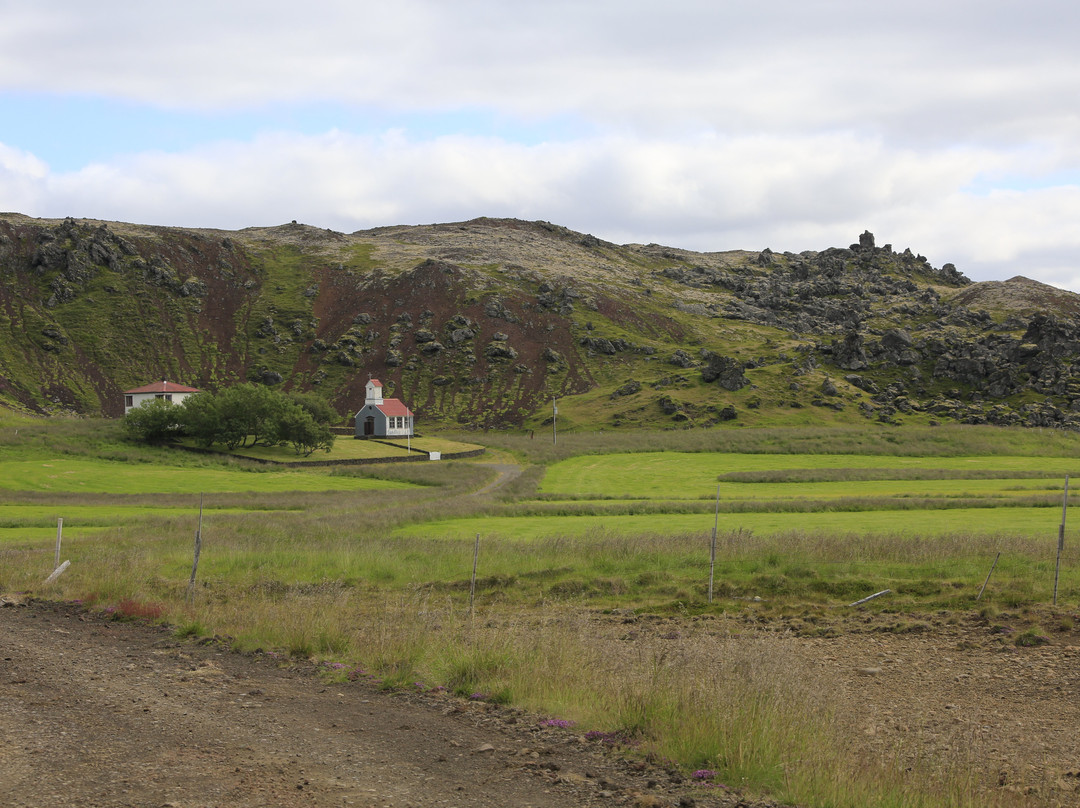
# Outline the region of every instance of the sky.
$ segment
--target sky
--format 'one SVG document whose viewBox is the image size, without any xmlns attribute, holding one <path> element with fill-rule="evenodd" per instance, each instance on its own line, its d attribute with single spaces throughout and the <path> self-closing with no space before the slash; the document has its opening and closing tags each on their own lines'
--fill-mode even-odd
<svg viewBox="0 0 1080 808">
<path fill-rule="evenodd" d="M 346 232 L 387 225 L 461 221 L 482 216 L 548 221 L 619 243 L 657 243 L 691 250 L 816 250 L 852 244 L 868 228 L 879 243 L 924 254 L 935 267 L 949 262 L 974 280 L 1000 280 L 1020 275 L 1080 292 L 1080 4 L 1055 0 L 471 0 L 305 0 L 190 0 L 178 5 L 129 0 L 0 0 L 0 209 L 45 218 L 71 217 L 225 229 L 299 222 Z"/>
</svg>

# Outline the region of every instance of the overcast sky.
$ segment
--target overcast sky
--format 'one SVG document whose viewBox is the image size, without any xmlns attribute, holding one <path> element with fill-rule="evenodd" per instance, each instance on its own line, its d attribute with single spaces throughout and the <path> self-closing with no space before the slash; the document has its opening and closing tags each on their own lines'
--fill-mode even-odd
<svg viewBox="0 0 1080 808">
<path fill-rule="evenodd" d="M 617 242 L 651 242 L 697 250 L 800 250 L 847 246 L 868 228 L 883 242 L 924 254 L 936 267 L 950 261 L 975 281 L 1023 275 L 1080 292 L 1080 4 L 1055 0 L 574 0 L 305 0 L 194 0 L 169 4 L 131 0 L 0 0 L 0 209 L 36 216 L 89 218 L 230 229 L 297 221 L 347 232 L 384 225 L 457 221 L 482 216 L 546 220 Z"/>
</svg>

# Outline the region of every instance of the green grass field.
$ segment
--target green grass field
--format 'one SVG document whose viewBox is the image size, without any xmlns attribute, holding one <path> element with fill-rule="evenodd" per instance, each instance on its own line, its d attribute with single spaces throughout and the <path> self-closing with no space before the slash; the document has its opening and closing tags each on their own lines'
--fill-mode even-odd
<svg viewBox="0 0 1080 808">
<path fill-rule="evenodd" d="M 408 484 L 392 481 L 332 476 L 328 470 L 288 471 L 220 469 L 117 462 L 60 457 L 50 457 L 37 460 L 0 461 L 0 489 L 11 491 L 76 492 L 120 495 L 124 494 L 253 492 L 270 493 L 293 491 L 352 491 L 403 487 Z"/>
<path fill-rule="evenodd" d="M 796 615 L 786 629 L 821 636 L 833 617 L 853 614 L 848 603 L 887 587 L 892 593 L 862 608 L 899 623 L 976 608 L 975 596 L 997 554 L 1001 557 L 980 608 L 1026 610 L 1050 603 L 1064 476 L 1075 472 L 1078 446 L 1071 436 L 992 429 L 758 431 L 572 436 L 556 449 L 516 436 L 493 436 L 498 463 L 518 458 L 525 472 L 492 494 L 476 495 L 495 475 L 481 460 L 282 470 L 234 458 L 125 444 L 112 424 L 21 420 L 0 423 L 0 592 L 15 591 L 123 610 L 125 604 L 150 604 L 184 634 L 226 634 L 237 649 L 274 649 L 302 659 L 338 660 L 376 672 L 388 688 L 423 681 L 575 719 L 581 726 L 632 734 L 642 750 L 685 766 L 724 768 L 724 776 L 796 804 L 938 808 L 989 804 L 962 778 L 943 790 L 931 762 L 928 778 L 868 770 L 844 739 L 835 737 L 820 693 L 802 693 L 796 660 L 784 657 L 773 638 L 733 652 L 731 670 L 659 656 L 630 658 L 626 644 L 596 636 L 589 616 L 610 611 L 684 620 L 689 631 L 697 618 L 761 621 Z M 1067 529 L 1057 608 L 1065 618 L 1080 606 L 1080 547 L 1071 523 Z M 202 554 L 193 601 L 186 592 L 200 497 L 204 501 Z M 48 588 L 58 518 L 63 516 L 67 572 Z M 792 756 L 813 761 L 813 778 L 777 777 Z M 786 672 L 766 688 L 739 677 L 739 669 Z M 707 598 L 714 517 L 717 530 L 714 602 Z M 416 448 L 440 451 L 467 441 L 430 438 Z M 469 596 L 476 536 L 480 539 L 474 611 Z M 344 440 L 350 451 L 368 451 L 365 442 Z M 710 682 L 690 693 L 685 681 Z"/>
<path fill-rule="evenodd" d="M 1009 471 L 1028 471 L 1057 476 L 1062 484 L 1066 475 L 1080 473 L 1080 459 L 998 455 L 943 457 L 916 457 L 864 454 L 759 454 L 711 452 L 648 452 L 631 454 L 578 456 L 548 466 L 540 489 L 540 493 L 581 497 L 617 496 L 660 499 L 707 498 L 715 496 L 719 476 L 736 472 L 754 472 L 802 469 L 847 469 L 997 471 L 1006 480 Z M 760 484 L 749 485 L 725 482 L 721 484 L 721 497 L 768 497 L 782 494 L 783 488 L 759 488 Z M 915 480 L 888 487 L 892 491 L 919 487 Z M 932 490 L 943 484 L 937 480 L 923 487 Z"/>
</svg>

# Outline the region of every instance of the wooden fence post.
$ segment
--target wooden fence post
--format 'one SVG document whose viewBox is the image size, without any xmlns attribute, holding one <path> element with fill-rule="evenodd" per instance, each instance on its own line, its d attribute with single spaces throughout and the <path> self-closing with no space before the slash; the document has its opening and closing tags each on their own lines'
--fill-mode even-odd
<svg viewBox="0 0 1080 808">
<path fill-rule="evenodd" d="M 58 566 L 57 566 L 44 583 L 46 586 L 52 583 L 70 566 L 70 560 L 69 560 Z"/>
<path fill-rule="evenodd" d="M 889 593 L 893 590 L 890 589 L 886 589 L 847 605 L 850 607 L 856 606 L 867 602 Z"/>
<path fill-rule="evenodd" d="M 469 608 L 470 616 L 472 616 L 475 591 L 476 579 L 480 541 L 480 535 L 478 532 L 475 539 L 473 564 L 472 569 L 472 573 L 470 585 L 470 595 Z"/>
<path fill-rule="evenodd" d="M 63 518 L 58 516 L 57 533 L 55 550 L 54 569 L 58 568 L 60 564 Z"/>
<path fill-rule="evenodd" d="M 203 496 L 201 493 L 200 498 L 200 509 L 198 527 L 195 536 L 193 566 L 189 582 L 187 593 L 187 601 L 192 603 L 194 596 L 194 590 L 197 571 L 201 549 L 201 533 L 203 510 Z"/>
<path fill-rule="evenodd" d="M 976 598 L 976 603 L 980 600 L 1000 557 L 1000 550 L 996 556 L 989 572 Z"/>
<path fill-rule="evenodd" d="M 1066 474 L 1064 490 L 1062 518 L 1059 530 L 1053 592 L 1053 603 L 1056 607 L 1057 601 L 1059 576 L 1061 559 L 1064 545 L 1064 536 L 1067 507 L 1069 478 Z"/>
<path fill-rule="evenodd" d="M 710 571 L 708 593 L 708 602 L 713 603 L 714 583 L 714 576 L 716 552 L 720 492 L 720 485 L 718 482 L 716 497 L 716 501 L 714 517 L 714 525 L 711 538 L 710 565 Z"/>
</svg>

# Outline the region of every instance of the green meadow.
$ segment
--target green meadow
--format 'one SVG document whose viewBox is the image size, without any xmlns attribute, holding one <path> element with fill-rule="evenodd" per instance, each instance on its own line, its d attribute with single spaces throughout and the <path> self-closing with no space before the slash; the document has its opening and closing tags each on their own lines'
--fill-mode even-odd
<svg viewBox="0 0 1080 808">
<path fill-rule="evenodd" d="M 858 748 L 838 732 L 812 676 L 791 653 L 791 642 L 801 636 L 830 636 L 858 599 L 886 588 L 892 593 L 861 608 L 859 614 L 887 616 L 891 625 L 924 625 L 928 614 L 961 614 L 978 609 L 1045 609 L 1050 602 L 1065 475 L 1076 473 L 1080 438 L 1057 433 L 968 428 L 751 430 L 562 436 L 559 447 L 510 433 L 485 435 L 491 454 L 470 460 L 281 469 L 238 457 L 127 445 L 111 422 L 0 420 L 0 591 L 79 601 L 122 617 L 140 615 L 170 622 L 180 634 L 226 638 L 234 647 L 365 668 L 390 689 L 421 682 L 524 707 L 633 740 L 634 749 L 692 768 L 714 768 L 722 779 L 797 805 L 942 807 L 995 804 L 973 777 L 928 760 L 915 778 L 882 762 L 867 766 Z M 673 656 L 660 646 L 631 649 L 603 621 L 626 614 L 678 620 L 686 637 L 701 639 Z M 1075 529 L 1068 523 L 1058 594 L 1061 615 L 1080 607 L 1080 560 Z M 765 630 L 729 647 L 724 625 L 764 625 L 782 617 L 787 634 Z M 62 555 L 72 566 L 50 586 L 58 517 L 65 519 Z M 202 551 L 195 588 L 187 590 L 201 503 Z M 447 451 L 475 436 L 425 438 L 421 451 Z M 520 465 L 521 474 L 481 495 L 497 476 L 491 462 Z M 996 557 L 999 562 L 980 604 L 974 599 Z M 767 668 L 778 673 L 767 681 L 738 673 Z"/>
<path fill-rule="evenodd" d="M 56 457 L 49 457 L 37 460 L 0 460 L 0 488 L 7 491 L 76 492 L 103 494 L 159 494 L 241 492 L 271 493 L 291 491 L 352 491 L 369 489 L 404 487 L 402 482 L 333 476 L 329 470 L 287 471 L 197 468 L 151 464 L 133 464 L 117 461 Z"/>
</svg>

